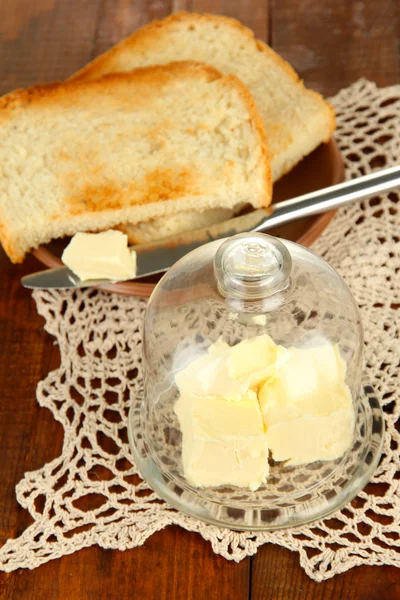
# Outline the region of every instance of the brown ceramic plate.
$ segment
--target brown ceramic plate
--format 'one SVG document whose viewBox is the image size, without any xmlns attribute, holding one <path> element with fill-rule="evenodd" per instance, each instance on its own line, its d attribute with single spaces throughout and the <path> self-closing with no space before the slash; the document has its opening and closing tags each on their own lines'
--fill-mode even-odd
<svg viewBox="0 0 400 600">
<path fill-rule="evenodd" d="M 275 184 L 273 194 L 273 203 L 275 203 L 342 182 L 344 178 L 344 165 L 338 147 L 332 138 L 329 143 L 320 145 L 316 150 L 304 159 L 291 171 Z M 334 215 L 334 210 L 324 214 L 299 220 L 269 231 L 268 233 L 309 246 L 320 236 Z M 102 289 L 128 295 L 143 297 L 149 297 L 160 277 L 161 275 L 143 278 L 133 281 L 102 286 Z M 45 265 L 52 268 L 62 265 L 60 257 L 69 240 L 65 238 L 40 247 L 32 251 L 35 257 Z"/>
</svg>

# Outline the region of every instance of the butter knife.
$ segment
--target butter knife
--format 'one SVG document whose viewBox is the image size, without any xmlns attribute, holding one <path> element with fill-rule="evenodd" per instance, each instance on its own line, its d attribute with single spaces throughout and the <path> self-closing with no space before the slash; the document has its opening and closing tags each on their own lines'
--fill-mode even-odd
<svg viewBox="0 0 400 600">
<path fill-rule="evenodd" d="M 400 186 L 400 164 L 371 174 L 294 198 L 263 209 L 259 209 L 212 226 L 165 238 L 155 242 L 137 245 L 133 247 L 137 255 L 137 278 L 164 272 L 187 253 L 208 242 L 230 237 L 236 234 L 251 231 L 263 232 L 297 219 L 333 210 L 350 203 Z M 20 280 L 25 288 L 60 289 L 89 287 L 115 283 L 122 280 L 108 280 L 102 279 L 82 281 L 67 267 L 49 269 L 26 276 Z"/>
</svg>

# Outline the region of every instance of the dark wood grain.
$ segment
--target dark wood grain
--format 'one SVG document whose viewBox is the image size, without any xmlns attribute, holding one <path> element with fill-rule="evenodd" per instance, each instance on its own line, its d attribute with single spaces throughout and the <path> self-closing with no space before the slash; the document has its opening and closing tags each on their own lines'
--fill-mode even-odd
<svg viewBox="0 0 400 600">
<path fill-rule="evenodd" d="M 375 81 L 381 86 L 398 83 L 400 78 L 400 4 L 398 0 L 373 1 L 369 0 L 320 0 L 316 2 L 305 0 L 299 0 L 295 3 L 296 11 L 292 0 L 273 0 L 272 5 L 271 30 L 271 43 L 274 49 L 293 65 L 308 86 L 329 96 L 334 94 L 340 89 L 349 85 L 362 76 Z"/>
<path fill-rule="evenodd" d="M 400 78 L 400 3 L 396 0 L 384 0 L 380 2 L 339 0 L 335 1 L 323 0 L 316 2 L 297 0 L 295 12 L 292 0 L 273 0 L 271 15 L 271 46 L 291 63 L 307 85 L 327 95 L 333 94 L 361 77 L 366 77 L 383 86 L 398 83 Z M 339 598 L 350 600 L 392 600 L 400 598 L 400 574 L 398 570 L 388 567 L 362 567 L 349 571 L 323 583 L 316 583 L 308 578 L 299 565 L 297 556 L 285 549 L 268 545 L 261 548 L 252 560 L 252 599 L 260 600 L 266 598 L 277 600 L 333 600 Z"/>
<path fill-rule="evenodd" d="M 104 0 L 101 4 L 100 16 L 93 47 L 92 58 L 107 50 L 116 43 L 150 21 L 164 18 L 173 11 L 173 0 L 159 0 L 147 2 L 144 0 L 138 0 L 134 2 L 130 0 Z M 182 4 L 182 10 L 187 6 Z"/>
<path fill-rule="evenodd" d="M 297 555 L 284 548 L 273 546 L 264 546 L 252 560 L 252 589 L 251 598 L 258 600 L 268 599 L 281 600 L 398 600 L 400 596 L 400 575 L 399 570 L 393 567 L 358 567 L 321 583 L 317 583 L 309 578 L 300 566 Z"/>
<path fill-rule="evenodd" d="M 250 559 L 237 565 L 215 555 L 209 544 L 196 535 L 171 527 L 151 537 L 143 547 L 122 553 L 92 548 L 44 565 L 36 570 L 9 574 L 0 573 L 0 598 L 10 600 L 49 598 L 60 599 L 70 598 L 123 600 L 134 597 L 157 600 L 206 598 L 219 600 L 221 587 L 233 598 L 243 600 L 248 599 Z M 19 536 L 31 521 L 28 513 L 16 504 L 15 487 L 25 471 L 34 470 L 59 455 L 62 444 L 62 428 L 53 418 L 49 411 L 38 406 L 35 399 L 36 383 L 59 364 L 59 353 L 51 338 L 43 329 L 43 319 L 37 315 L 34 302 L 29 292 L 20 285 L 19 278 L 40 265 L 30 257 L 23 266 L 12 266 L 0 249 L 0 321 L 2 341 L 0 345 L 0 384 L 2 392 L 0 407 L 0 441 L 1 463 L 0 470 L 2 482 L 0 489 L 0 545 L 10 537 Z"/>
<path fill-rule="evenodd" d="M 221 589 L 231 599 L 246 600 L 249 592 L 250 558 L 237 565 L 215 555 L 209 544 L 196 535 L 171 527 L 153 536 L 143 547 L 122 553 L 92 548 L 44 565 L 36 570 L 9 574 L 0 573 L 0 599 L 14 600 L 79 598 L 124 600 L 129 598 L 186 600 L 200 598 L 221 599 Z M 62 429 L 47 410 L 38 408 L 35 398 L 36 385 L 51 369 L 57 366 L 58 352 L 51 339 L 43 330 L 43 320 L 37 315 L 31 295 L 19 285 L 21 275 L 41 267 L 31 258 L 21 267 L 12 266 L 0 249 L 0 320 L 2 335 L 0 350 L 0 384 L 3 396 L 0 411 L 0 448 L 2 455 L 2 485 L 0 489 L 0 544 L 20 534 L 31 521 L 27 512 L 18 506 L 15 497 L 15 486 L 25 471 L 36 469 L 59 454 L 62 446 Z M 116 1 L 92 2 L 38 0 L 35 5 L 17 0 L 12 9 L 4 1 L 0 3 L 0 22 L 3 18 L 3 28 L 10 28 L 10 39 L 2 38 L 0 42 L 0 58 L 3 70 L 2 91 L 43 81 L 66 78 L 94 56 L 110 47 L 118 40 L 149 20 L 163 17 L 173 9 L 172 3 Z M 190 8 L 182 3 L 174 9 Z"/>
<path fill-rule="evenodd" d="M 242 0 L 238 1 L 226 0 L 192 0 L 192 10 L 196 12 L 207 12 L 213 14 L 220 14 L 235 18 L 239 20 L 245 25 L 253 30 L 257 38 L 269 42 L 270 16 L 270 2 L 257 0 Z"/>
<path fill-rule="evenodd" d="M 0 592 L 0 597 L 9 600 L 75 599 L 80 600 L 130 600 L 134 599 L 153 600 L 195 600 L 205 598 L 209 600 L 221 600 L 221 589 L 225 593 L 227 598 L 240 599 L 248 599 L 249 583 L 249 560 L 237 565 L 213 554 L 210 545 L 202 539 L 179 528 L 171 527 L 152 536 L 142 547 L 123 552 L 95 548 L 85 549 L 56 561 L 48 563 L 33 571 L 3 576 L 3 588 Z"/>
<path fill-rule="evenodd" d="M 382 85 L 398 83 L 400 74 L 400 13 L 398 0 L 362 1 L 334 0 L 270 0 L 90 0 L 86 2 L 79 0 L 0 0 L 0 63 L 2 92 L 43 81 L 66 78 L 92 58 L 147 21 L 182 9 L 223 13 L 240 19 L 292 63 L 309 86 L 331 95 L 361 76 L 369 77 Z M 114 599 L 141 598 L 145 600 L 234 599 L 278 600 L 329 600 L 339 598 L 350 600 L 393 600 L 400 597 L 400 574 L 393 568 L 361 567 L 319 584 L 309 579 L 299 565 L 298 555 L 270 544 L 260 548 L 256 556 L 236 564 L 214 555 L 210 546 L 198 535 L 171 527 L 151 537 L 143 547 L 124 552 L 90 548 L 46 564 L 35 570 L 0 575 L 0 600 L 61 599 Z M 39 266 L 32 257 L 22 266 L 12 266 L 2 252 L 0 258 L 0 387 L 2 396 L 0 406 L 0 475 L 0 543 L 21 533 L 30 521 L 29 515 L 16 503 L 14 487 L 25 471 L 36 469 L 59 454 L 62 443 L 62 430 L 49 411 L 39 408 L 35 399 L 36 384 L 59 362 L 58 350 L 43 328 L 43 320 L 37 315 L 31 295 L 19 285 L 19 277 Z"/>
<path fill-rule="evenodd" d="M 90 59 L 102 3 L 94 1 L 84 2 L 80 0 L 14 0 L 10 2 L 4 0 L 0 1 L 0 26 L 1 94 L 17 87 L 66 78 Z"/>
</svg>

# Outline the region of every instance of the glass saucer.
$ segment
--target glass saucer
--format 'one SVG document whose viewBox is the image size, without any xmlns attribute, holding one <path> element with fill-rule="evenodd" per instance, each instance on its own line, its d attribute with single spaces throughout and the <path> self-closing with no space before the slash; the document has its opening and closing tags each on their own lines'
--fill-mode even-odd
<svg viewBox="0 0 400 600">
<path fill-rule="evenodd" d="M 180 439 L 181 432 L 169 422 L 161 419 L 154 428 L 152 420 L 148 420 L 142 391 L 133 398 L 129 416 L 128 432 L 130 445 L 137 468 L 152 489 L 169 504 L 182 512 L 211 524 L 238 530 L 272 530 L 300 526 L 323 518 L 336 511 L 353 499 L 368 482 L 377 467 L 381 455 L 384 432 L 383 413 L 371 386 L 363 387 L 357 407 L 356 431 L 353 445 L 345 455 L 333 461 L 321 461 L 299 466 L 286 466 L 282 463 L 272 463 L 268 481 L 254 493 L 247 489 L 231 486 L 223 486 L 212 488 L 194 488 L 183 478 L 180 460 L 176 452 L 176 446 Z M 152 440 L 151 447 L 145 440 Z M 164 468 L 168 463 L 168 473 Z"/>
</svg>

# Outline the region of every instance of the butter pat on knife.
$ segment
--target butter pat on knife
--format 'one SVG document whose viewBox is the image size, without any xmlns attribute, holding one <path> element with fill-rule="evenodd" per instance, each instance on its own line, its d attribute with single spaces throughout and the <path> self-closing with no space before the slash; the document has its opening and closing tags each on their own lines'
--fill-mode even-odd
<svg viewBox="0 0 400 600">
<path fill-rule="evenodd" d="M 98 279 L 107 279 L 114 280 L 130 279 L 136 277 L 136 253 L 128 248 L 128 236 L 119 231 L 111 230 L 105 232 L 95 233 L 76 233 L 63 253 L 62 260 L 82 281 Z"/>
</svg>

